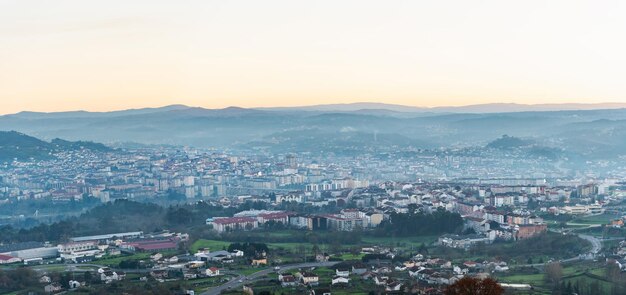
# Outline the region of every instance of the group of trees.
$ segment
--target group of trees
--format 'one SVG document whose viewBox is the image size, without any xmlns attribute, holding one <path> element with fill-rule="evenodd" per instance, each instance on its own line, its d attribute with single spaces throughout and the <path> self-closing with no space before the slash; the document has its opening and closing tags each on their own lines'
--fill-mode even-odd
<svg viewBox="0 0 626 295">
<path fill-rule="evenodd" d="M 503 242 L 495 243 L 490 245 L 480 244 L 474 247 L 470 248 L 469 253 L 476 256 L 482 256 L 497 257 L 501 259 L 514 260 L 520 263 L 527 262 L 529 257 L 535 256 L 539 254 L 559 259 L 564 258 L 570 258 L 586 251 L 590 247 L 588 242 L 574 235 L 565 235 L 548 232 L 534 237 L 514 242 Z"/>
<path fill-rule="evenodd" d="M 39 285 L 37 273 L 33 270 L 29 268 L 18 268 L 14 270 L 0 270 L 0 293 L 2 294 L 9 293 L 14 291 L 23 290 L 28 290 L 28 289 Z"/>
<path fill-rule="evenodd" d="M 385 221 L 375 230 L 374 234 L 378 236 L 396 236 L 400 237 L 407 236 L 436 235 L 444 233 L 451 233 L 458 232 L 462 229 L 463 223 L 462 217 L 457 213 L 453 213 L 440 208 L 432 213 L 417 212 L 413 211 L 406 214 L 400 213 L 392 213 L 389 220 Z"/>
<path fill-rule="evenodd" d="M 49 224 L 43 223 L 31 228 L 18 229 L 11 226 L 0 227 L 0 243 L 6 243 L 32 241 L 41 241 L 62 242 L 73 236 L 84 235 L 90 235 L 130 231 L 139 231 L 150 232 L 168 229 L 186 231 L 195 226 L 204 224 L 207 216 L 229 216 L 239 211 L 249 208 L 255 204 L 243 204 L 241 208 L 214 206 L 204 202 L 200 202 L 193 204 L 187 204 L 173 205 L 166 208 L 152 203 L 139 202 L 123 199 L 119 199 L 112 202 L 97 206 L 77 217 L 69 217 L 63 220 Z"/>
<path fill-rule="evenodd" d="M 504 294 L 504 288 L 491 278 L 481 279 L 469 277 L 465 277 L 450 285 L 444 291 L 444 295 L 499 295 Z"/>
<path fill-rule="evenodd" d="M 562 266 L 558 263 L 551 263 L 546 265 L 544 274 L 546 283 L 552 288 L 552 293 L 560 295 L 571 295 L 612 294 L 610 295 L 626 294 L 626 276 L 617 265 L 609 260 L 605 269 L 604 276 L 597 275 L 588 272 L 583 274 L 581 278 L 575 278 L 564 276 Z"/>
</svg>

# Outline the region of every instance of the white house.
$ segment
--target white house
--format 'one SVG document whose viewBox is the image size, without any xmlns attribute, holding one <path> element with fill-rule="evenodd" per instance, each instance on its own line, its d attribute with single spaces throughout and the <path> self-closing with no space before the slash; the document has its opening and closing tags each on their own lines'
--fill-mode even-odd
<svg viewBox="0 0 626 295">
<path fill-rule="evenodd" d="M 77 281 L 73 280 L 70 280 L 68 284 L 70 289 L 75 289 L 80 287 L 81 285 L 81 283 Z"/>
<path fill-rule="evenodd" d="M 205 272 L 206 276 L 212 277 L 221 275 L 220 274 L 220 270 L 218 268 L 214 267 L 209 267 L 211 268 L 207 268 Z"/>
<path fill-rule="evenodd" d="M 350 270 L 348 269 L 336 269 L 336 276 L 343 277 L 349 277 L 350 273 Z"/>
<path fill-rule="evenodd" d="M 346 277 L 336 276 L 332 278 L 332 285 L 341 284 L 348 284 L 350 279 Z"/>
<path fill-rule="evenodd" d="M 308 272 L 303 272 L 301 273 L 300 274 L 300 278 L 303 284 L 308 285 L 315 285 L 319 284 L 319 276 L 318 276 L 315 274 Z"/>
</svg>

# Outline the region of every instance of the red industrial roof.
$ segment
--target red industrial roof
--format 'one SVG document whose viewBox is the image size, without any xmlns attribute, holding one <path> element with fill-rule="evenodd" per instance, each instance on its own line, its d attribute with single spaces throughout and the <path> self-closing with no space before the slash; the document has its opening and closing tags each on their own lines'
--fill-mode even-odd
<svg viewBox="0 0 626 295">
<path fill-rule="evenodd" d="M 0 260 L 7 261 L 13 259 L 15 258 L 13 257 L 8 255 L 4 255 L 0 254 Z"/>
</svg>

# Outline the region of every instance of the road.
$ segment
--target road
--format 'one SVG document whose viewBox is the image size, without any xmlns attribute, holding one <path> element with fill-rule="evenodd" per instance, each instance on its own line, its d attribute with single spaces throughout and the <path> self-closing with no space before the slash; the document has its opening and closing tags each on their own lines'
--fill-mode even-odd
<svg viewBox="0 0 626 295">
<path fill-rule="evenodd" d="M 219 295 L 223 291 L 229 289 L 234 289 L 240 287 L 248 281 L 251 281 L 271 273 L 275 270 L 272 268 L 267 268 L 250 275 L 246 276 L 241 275 L 220 286 L 214 287 L 200 294 L 203 295 Z M 295 269 L 299 268 L 318 267 L 326 267 L 333 266 L 339 262 L 316 262 L 314 263 L 302 263 L 298 264 L 284 265 L 280 266 L 280 271 Z"/>
<path fill-rule="evenodd" d="M 602 247 L 602 243 L 600 239 L 590 235 L 581 234 L 577 234 L 577 236 L 590 242 L 593 248 L 587 253 L 582 253 L 580 254 L 591 254 L 595 255 L 599 253 Z M 544 263 L 527 264 L 521 265 L 515 265 L 515 267 L 543 267 L 550 262 L 546 262 Z M 577 261 L 581 260 L 580 255 L 578 256 L 558 261 L 564 263 Z M 557 230 L 550 230 L 554 232 L 561 233 L 561 231 Z"/>
<path fill-rule="evenodd" d="M 598 254 L 600 251 L 602 247 L 601 241 L 597 238 L 589 235 L 579 234 L 578 235 L 579 237 L 586 240 L 590 242 L 592 246 L 592 250 L 589 252 L 593 254 Z"/>
</svg>

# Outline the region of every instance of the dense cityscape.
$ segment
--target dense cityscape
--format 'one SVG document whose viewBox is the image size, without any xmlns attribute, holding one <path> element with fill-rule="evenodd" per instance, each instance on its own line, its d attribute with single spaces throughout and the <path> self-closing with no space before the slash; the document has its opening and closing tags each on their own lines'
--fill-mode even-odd
<svg viewBox="0 0 626 295">
<path fill-rule="evenodd" d="M 55 152 L 44 159 L 16 159 L 5 162 L 0 171 L 2 231 L 0 258 L 4 270 L 18 271 L 20 265 L 29 265 L 37 282 L 27 288 L 32 291 L 53 293 L 66 290 L 90 292 L 141 292 L 133 289 L 149 282 L 151 292 L 198 294 L 281 292 L 323 294 L 327 292 L 406 293 L 435 294 L 465 277 L 494 280 L 509 293 L 550 290 L 549 280 L 561 281 L 567 289 L 576 287 L 580 294 L 590 294 L 607 287 L 578 279 L 613 267 L 626 269 L 622 247 L 624 217 L 620 214 L 626 189 L 622 171 L 616 169 L 599 178 L 584 171 L 563 170 L 562 163 L 544 157 L 524 158 L 514 149 L 480 148 L 444 150 L 404 150 L 348 156 L 328 154 L 317 156 L 306 153 L 277 154 L 207 150 L 188 147 L 159 146 L 135 148 L 107 148 L 85 142 L 74 148 Z M 151 210 L 167 208 L 166 222 L 109 224 L 81 229 L 82 220 L 102 214 L 99 210 L 118 210 L 113 216 L 102 216 L 95 224 L 114 218 L 134 219 L 135 210 Z M 563 279 L 563 271 L 578 273 L 584 267 L 585 271 L 569 280 Z M 515 279 L 520 276 L 539 276 L 538 282 Z M 43 229 L 38 223 L 52 224 Z M 555 268 L 555 275 L 545 270 Z"/>
</svg>

